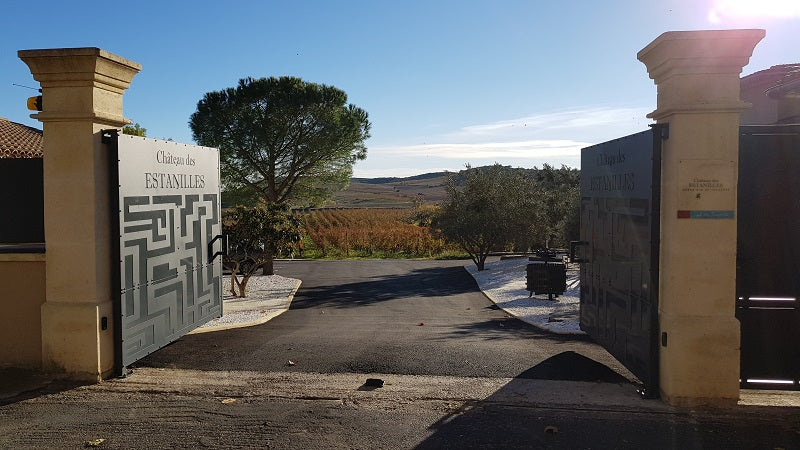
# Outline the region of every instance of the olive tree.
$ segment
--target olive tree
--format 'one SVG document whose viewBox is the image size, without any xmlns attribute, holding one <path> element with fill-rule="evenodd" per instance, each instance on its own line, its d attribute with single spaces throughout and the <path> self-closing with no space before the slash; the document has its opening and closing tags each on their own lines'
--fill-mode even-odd
<svg viewBox="0 0 800 450">
<path fill-rule="evenodd" d="M 540 189 L 540 197 L 542 201 L 542 220 L 540 230 L 532 235 L 536 247 L 567 246 L 571 240 L 579 239 L 580 215 L 580 171 L 563 165 L 557 169 L 545 163 L 541 169 L 534 168 L 531 172 L 534 181 Z"/>
<path fill-rule="evenodd" d="M 467 166 L 467 170 L 461 173 L 459 182 L 456 177 L 451 177 L 446 187 L 447 197 L 440 207 L 436 224 L 444 237 L 460 246 L 471 258 L 479 270 L 484 270 L 486 259 L 490 252 L 504 249 L 509 244 L 538 226 L 540 214 L 540 203 L 537 187 L 524 169 L 513 169 L 496 164 L 491 166 L 473 169 Z"/>
<path fill-rule="evenodd" d="M 267 207 L 255 207 L 251 208 L 240 206 L 227 210 L 223 214 L 223 231 L 229 238 L 228 255 L 223 258 L 223 263 L 231 272 L 231 294 L 237 297 L 245 297 L 247 283 L 258 268 L 263 266 L 265 274 L 273 274 L 273 262 L 276 255 L 290 253 L 295 249 L 301 238 L 301 227 L 300 220 L 285 208 L 277 205 L 271 205 Z"/>
</svg>

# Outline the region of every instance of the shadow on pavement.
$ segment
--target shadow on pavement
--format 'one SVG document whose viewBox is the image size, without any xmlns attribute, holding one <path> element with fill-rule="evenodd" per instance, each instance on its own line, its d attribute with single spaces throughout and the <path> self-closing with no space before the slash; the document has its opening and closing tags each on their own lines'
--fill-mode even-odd
<svg viewBox="0 0 800 450">
<path fill-rule="evenodd" d="M 762 408 L 742 407 L 731 410 L 678 410 L 665 405 L 659 400 L 640 399 L 635 392 L 636 386 L 604 365 L 574 352 L 565 352 L 552 357 L 521 373 L 510 382 L 484 400 L 466 402 L 454 407 L 428 428 L 432 434 L 418 445 L 416 449 L 578 449 L 587 448 L 610 449 L 700 449 L 761 448 L 796 448 L 800 440 L 800 428 L 797 424 L 800 412 L 786 409 L 766 410 Z"/>
<path fill-rule="evenodd" d="M 490 340 L 517 339 L 522 338 L 534 340 L 538 339 L 559 342 L 594 342 L 592 338 L 587 335 L 567 334 L 558 334 L 538 328 L 514 317 L 508 316 L 509 317 L 491 318 L 486 320 L 454 325 L 455 330 L 448 337 L 470 336 Z"/>
<path fill-rule="evenodd" d="M 92 383 L 57 379 L 57 375 L 42 372 L 29 369 L 11 368 L 0 368 L 0 407 L 50 394 L 66 391 L 81 386 L 87 385 Z"/>
<path fill-rule="evenodd" d="M 531 379 L 576 381 L 597 382 L 623 384 L 629 382 L 628 380 L 605 365 L 572 351 L 566 351 L 551 357 L 518 375 L 517 378 L 524 379 Z"/>
<path fill-rule="evenodd" d="M 437 267 L 417 269 L 406 274 L 377 276 L 369 281 L 325 286 L 310 286 L 302 285 L 292 302 L 291 309 L 301 309 L 322 306 L 338 308 L 347 308 L 360 306 L 407 297 L 442 297 L 477 291 L 478 287 L 473 278 L 460 266 L 453 267 Z"/>
</svg>

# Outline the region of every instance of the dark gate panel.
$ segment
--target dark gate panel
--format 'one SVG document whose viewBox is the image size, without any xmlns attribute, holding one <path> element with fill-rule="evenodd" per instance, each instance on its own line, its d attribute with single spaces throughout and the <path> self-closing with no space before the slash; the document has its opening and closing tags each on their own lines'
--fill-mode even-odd
<svg viewBox="0 0 800 450">
<path fill-rule="evenodd" d="M 3 213 L 0 219 L 0 243 L 7 244 L 34 243 L 45 243 L 44 227 L 43 158 L 0 158 L 0 209 Z"/>
<path fill-rule="evenodd" d="M 741 126 L 739 170 L 738 206 L 737 279 L 737 317 L 741 323 L 741 378 L 743 386 L 765 388 L 800 389 L 800 175 L 800 125 L 776 126 Z"/>
<path fill-rule="evenodd" d="M 219 153 L 214 149 L 125 135 L 117 137 L 119 189 L 119 234 L 120 292 L 117 363 L 120 369 L 164 346 L 206 322 L 222 315 L 221 290 L 221 259 L 211 260 L 214 250 L 211 246 L 215 237 L 221 234 L 219 194 Z"/>
<path fill-rule="evenodd" d="M 660 167 L 661 134 L 667 130 L 659 126 L 650 130 L 583 149 L 581 159 L 581 238 L 583 249 L 581 272 L 580 326 L 642 381 L 647 395 L 658 395 L 658 350 L 657 346 L 658 324 L 658 262 Z"/>
</svg>

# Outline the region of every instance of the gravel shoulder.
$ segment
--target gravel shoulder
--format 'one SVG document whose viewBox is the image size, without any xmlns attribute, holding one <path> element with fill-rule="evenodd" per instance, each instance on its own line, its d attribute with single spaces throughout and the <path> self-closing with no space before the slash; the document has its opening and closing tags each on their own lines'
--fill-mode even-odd
<svg viewBox="0 0 800 450">
<path fill-rule="evenodd" d="M 473 263 L 464 267 L 474 277 L 480 288 L 489 299 L 509 314 L 527 323 L 552 333 L 572 335 L 581 335 L 585 334 L 579 327 L 580 283 L 578 267 L 567 267 L 567 291 L 552 301 L 543 295 L 531 297 L 526 288 L 526 267 L 529 262 L 527 258 L 515 258 L 486 263 L 485 270 L 479 272 Z"/>
<path fill-rule="evenodd" d="M 288 310 L 295 295 L 301 284 L 301 280 L 277 275 L 254 275 L 249 279 L 246 289 L 247 297 L 243 298 L 235 297 L 230 293 L 231 281 L 231 275 L 223 275 L 223 316 L 210 321 L 193 331 L 192 333 L 202 333 L 263 324 Z"/>
</svg>

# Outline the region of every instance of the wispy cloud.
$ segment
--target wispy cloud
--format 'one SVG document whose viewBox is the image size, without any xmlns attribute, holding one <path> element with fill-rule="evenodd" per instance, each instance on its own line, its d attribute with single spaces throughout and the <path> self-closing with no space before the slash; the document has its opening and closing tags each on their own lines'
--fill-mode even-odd
<svg viewBox="0 0 800 450">
<path fill-rule="evenodd" d="M 370 146 L 372 154 L 434 157 L 467 160 L 471 159 L 512 158 L 533 159 L 558 158 L 580 155 L 580 149 L 593 144 L 641 130 L 647 121 L 645 117 L 648 110 L 641 108 L 611 108 L 596 107 L 566 110 L 526 116 L 520 118 L 467 126 L 449 133 L 436 136 L 429 136 L 424 144 Z"/>
<path fill-rule="evenodd" d="M 557 111 L 548 113 L 534 114 L 523 117 L 467 126 L 444 133 L 416 138 L 417 142 L 391 143 L 377 143 L 369 146 L 369 158 L 355 167 L 355 172 L 361 176 L 368 176 L 379 173 L 387 175 L 404 176 L 437 170 L 445 166 L 456 171 L 462 169 L 464 164 L 482 165 L 495 163 L 523 167 L 541 166 L 546 163 L 557 167 L 563 164 L 573 167 L 580 167 L 580 149 L 646 129 L 650 120 L 645 117 L 650 110 L 645 108 L 617 107 L 592 107 Z"/>
<path fill-rule="evenodd" d="M 465 160 L 494 158 L 499 159 L 507 158 L 524 159 L 541 159 L 551 157 L 561 157 L 579 155 L 581 148 L 591 145 L 591 143 L 571 140 L 531 140 L 529 141 L 507 142 L 450 143 L 397 146 L 375 147 L 369 150 L 384 155 L 399 155 L 411 157 L 432 157 Z"/>
<path fill-rule="evenodd" d="M 464 127 L 450 136 L 451 138 L 472 139 L 482 136 L 504 136 L 509 137 L 522 135 L 539 136 L 560 139 L 568 138 L 576 139 L 575 135 L 584 136 L 594 134 L 606 127 L 618 127 L 623 124 L 640 123 L 646 121 L 645 116 L 649 111 L 644 108 L 624 108 L 594 107 L 588 108 L 573 109 L 527 116 L 519 118 L 469 126 Z"/>
</svg>

